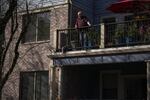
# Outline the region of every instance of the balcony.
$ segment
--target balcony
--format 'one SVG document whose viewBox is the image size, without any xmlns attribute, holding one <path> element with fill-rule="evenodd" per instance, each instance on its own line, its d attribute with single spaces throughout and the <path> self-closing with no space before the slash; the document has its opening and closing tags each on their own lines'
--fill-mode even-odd
<svg viewBox="0 0 150 100">
<path fill-rule="evenodd" d="M 150 43 L 150 19 L 140 19 L 136 20 L 128 21 L 116 23 L 103 23 L 89 27 L 85 27 L 81 29 L 73 29 L 75 28 L 67 29 L 61 29 L 57 30 L 57 44 L 56 42 L 57 47 L 56 48 L 58 52 L 76 51 L 83 50 L 89 50 L 107 48 L 125 47 L 140 46 L 145 45 L 149 45 Z M 85 34 L 83 35 L 81 37 L 81 34 Z M 83 40 L 84 38 L 84 42 Z"/>
</svg>

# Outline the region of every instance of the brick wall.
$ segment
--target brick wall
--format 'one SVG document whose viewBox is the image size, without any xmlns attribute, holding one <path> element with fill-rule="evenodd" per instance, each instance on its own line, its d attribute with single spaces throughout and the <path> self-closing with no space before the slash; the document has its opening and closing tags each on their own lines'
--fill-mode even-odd
<svg viewBox="0 0 150 100">
<path fill-rule="evenodd" d="M 13 73 L 12 73 L 3 90 L 3 100 L 11 99 L 12 100 L 19 100 L 19 88 L 20 72 L 23 71 L 37 71 L 50 70 L 51 65 L 50 62 L 52 62 L 47 56 L 51 53 L 52 53 L 56 46 L 56 30 L 62 28 L 67 28 L 68 26 L 68 4 L 61 4 L 61 5 L 45 8 L 48 9 L 50 12 L 50 41 L 46 42 L 32 43 L 22 43 L 19 48 L 20 53 L 20 57 Z M 14 42 L 12 43 L 8 53 L 7 56 L 5 67 L 4 72 L 8 69 L 12 60 L 12 56 L 14 56 L 13 51 L 15 41 L 19 34 L 21 30 L 22 26 L 21 18 L 20 17 L 18 32 L 14 39 Z M 10 34 L 9 23 L 8 26 L 6 29 L 6 36 L 8 40 Z M 51 76 L 50 77 L 51 79 Z"/>
</svg>

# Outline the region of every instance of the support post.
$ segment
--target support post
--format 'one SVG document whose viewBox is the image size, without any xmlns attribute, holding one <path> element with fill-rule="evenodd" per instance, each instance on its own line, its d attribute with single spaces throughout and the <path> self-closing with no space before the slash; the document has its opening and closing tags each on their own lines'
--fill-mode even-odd
<svg viewBox="0 0 150 100">
<path fill-rule="evenodd" d="M 53 74 L 54 76 L 54 66 L 52 65 L 53 66 L 48 68 L 50 68 L 49 71 L 50 72 L 49 76 L 50 80 L 49 79 L 50 88 L 49 93 L 50 91 L 49 95 L 50 93 L 49 100 L 53 100 L 53 80 L 54 82 L 53 78 L 54 80 Z"/>
<path fill-rule="evenodd" d="M 104 43 L 105 39 L 105 28 L 104 23 L 101 23 L 100 26 L 100 48 L 104 48 L 105 46 L 105 41 Z"/>
<path fill-rule="evenodd" d="M 57 96 L 57 92 L 56 89 L 57 91 L 56 84 L 55 79 L 56 81 L 55 77 L 56 79 L 55 68 L 56 67 L 51 67 L 51 81 L 50 79 L 51 83 L 50 81 L 51 86 L 51 90 L 50 93 L 51 91 L 50 100 L 55 100 Z"/>
<path fill-rule="evenodd" d="M 147 100 L 150 100 L 150 61 L 147 61 Z"/>
<path fill-rule="evenodd" d="M 62 80 L 62 70 L 59 66 L 59 68 L 57 68 L 58 74 L 58 96 L 60 100 L 62 100 L 62 92 L 61 94 L 62 90 L 61 92 L 62 86 L 61 88 Z"/>
</svg>

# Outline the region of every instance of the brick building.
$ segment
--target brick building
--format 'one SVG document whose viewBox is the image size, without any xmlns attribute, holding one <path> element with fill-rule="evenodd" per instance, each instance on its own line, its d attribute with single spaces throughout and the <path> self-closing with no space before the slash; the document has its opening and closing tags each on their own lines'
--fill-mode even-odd
<svg viewBox="0 0 150 100">
<path fill-rule="evenodd" d="M 3 96 L 4 100 L 55 100 L 59 99 L 64 100 L 73 100 L 71 99 L 80 100 L 149 100 L 149 73 L 150 45 L 149 32 L 150 31 L 146 30 L 146 35 L 141 35 L 139 31 L 140 25 L 149 25 L 149 19 L 145 19 L 133 21 L 133 14 L 115 14 L 105 9 L 111 4 L 117 1 L 115 0 L 58 0 L 52 5 L 32 10 L 32 13 L 31 17 L 32 21 L 20 47 L 20 52 L 21 54 L 18 65 L 11 76 L 4 89 Z M 82 10 L 88 18 L 93 26 L 83 29 L 85 33 L 89 34 L 89 40 L 92 45 L 88 48 L 84 48 L 79 45 L 78 31 L 72 27 L 74 26 L 77 11 Z M 25 23 L 25 14 L 21 14 L 22 18 L 21 23 Z M 145 14 L 143 15 L 149 18 L 149 15 Z M 132 35 L 131 39 L 128 38 Z"/>
</svg>

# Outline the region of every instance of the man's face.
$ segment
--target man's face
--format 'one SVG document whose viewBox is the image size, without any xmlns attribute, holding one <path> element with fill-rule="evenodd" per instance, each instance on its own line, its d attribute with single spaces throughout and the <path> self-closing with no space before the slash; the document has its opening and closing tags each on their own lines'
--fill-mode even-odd
<svg viewBox="0 0 150 100">
<path fill-rule="evenodd" d="M 78 17 L 81 17 L 82 16 L 82 12 L 80 10 L 78 13 Z"/>
</svg>

